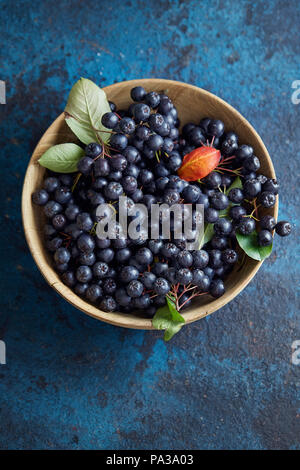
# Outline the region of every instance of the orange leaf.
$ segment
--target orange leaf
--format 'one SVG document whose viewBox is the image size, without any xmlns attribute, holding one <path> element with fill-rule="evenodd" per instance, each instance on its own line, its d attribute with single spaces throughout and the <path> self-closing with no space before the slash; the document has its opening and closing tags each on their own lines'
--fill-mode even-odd
<svg viewBox="0 0 300 470">
<path fill-rule="evenodd" d="M 207 146 L 203 146 L 198 148 L 197 148 L 188 154 L 184 156 L 183 162 L 181 167 L 179 168 L 178 173 L 179 176 L 186 181 L 195 181 L 199 179 L 203 178 L 213 171 L 218 165 L 221 157 L 221 152 L 213 147 Z"/>
</svg>

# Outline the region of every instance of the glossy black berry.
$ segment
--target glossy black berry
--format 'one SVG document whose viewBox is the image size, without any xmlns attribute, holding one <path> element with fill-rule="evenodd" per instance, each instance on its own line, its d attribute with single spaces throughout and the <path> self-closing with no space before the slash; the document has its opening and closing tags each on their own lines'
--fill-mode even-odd
<svg viewBox="0 0 300 470">
<path fill-rule="evenodd" d="M 92 188 L 97 191 L 102 191 L 104 188 L 108 183 L 107 179 L 103 177 L 97 177 L 92 183 Z"/>
<path fill-rule="evenodd" d="M 96 284 L 92 284 L 86 289 L 85 294 L 86 298 L 91 302 L 95 302 L 101 298 L 99 297 L 102 297 L 103 292 L 101 287 L 100 286 Z"/>
<path fill-rule="evenodd" d="M 169 291 L 171 287 L 169 283 L 165 278 L 160 277 L 156 279 L 153 286 L 153 290 L 159 295 L 166 295 Z"/>
<path fill-rule="evenodd" d="M 182 164 L 182 159 L 180 155 L 178 153 L 172 152 L 166 162 L 166 165 L 168 169 L 172 172 L 176 172 L 180 167 Z"/>
<path fill-rule="evenodd" d="M 145 102 L 153 109 L 157 108 L 160 102 L 160 96 L 157 92 L 154 91 L 148 92 L 145 97 Z"/>
<path fill-rule="evenodd" d="M 253 155 L 249 157 L 245 159 L 245 160 L 243 163 L 244 168 L 248 171 L 250 172 L 252 171 L 256 172 L 259 170 L 260 166 L 260 161 L 257 156 Z"/>
<path fill-rule="evenodd" d="M 173 105 L 170 99 L 166 96 L 162 96 L 160 100 L 160 103 L 158 109 L 159 113 L 164 114 L 168 114 L 171 110 L 173 106 Z"/>
<path fill-rule="evenodd" d="M 132 88 L 130 94 L 133 101 L 139 102 L 144 100 L 146 95 L 146 92 L 144 88 L 140 86 L 139 86 Z"/>
<path fill-rule="evenodd" d="M 79 229 L 84 231 L 89 232 L 93 227 L 94 223 L 89 213 L 85 212 L 81 212 L 83 213 L 79 213 L 76 219 L 76 224 Z"/>
<path fill-rule="evenodd" d="M 111 246 L 111 240 L 107 238 L 98 238 L 97 236 L 96 241 L 96 246 L 101 249 L 107 248 Z"/>
<path fill-rule="evenodd" d="M 61 205 L 57 202 L 53 201 L 49 201 L 45 204 L 44 208 L 44 212 L 45 216 L 52 219 L 56 214 L 61 213 L 63 209 Z"/>
<path fill-rule="evenodd" d="M 171 258 L 177 256 L 178 252 L 179 254 L 179 250 L 178 248 L 174 243 L 168 242 L 164 244 L 161 250 L 161 254 L 166 258 Z"/>
<path fill-rule="evenodd" d="M 212 172 L 202 180 L 208 188 L 215 189 L 219 187 L 221 185 L 222 179 L 220 174 L 216 172 Z"/>
<path fill-rule="evenodd" d="M 116 300 L 121 306 L 125 307 L 130 305 L 132 301 L 131 297 L 129 296 L 128 295 L 125 288 L 118 288 L 115 295 Z"/>
<path fill-rule="evenodd" d="M 177 273 L 176 277 L 178 282 L 183 285 L 186 285 L 192 282 L 193 278 L 193 276 L 192 271 L 188 268 L 180 268 Z"/>
<path fill-rule="evenodd" d="M 69 221 L 75 221 L 78 214 L 79 214 L 80 210 L 78 206 L 74 204 L 70 204 L 66 207 L 65 214 L 66 216 Z"/>
<path fill-rule="evenodd" d="M 163 202 L 171 206 L 178 203 L 180 199 L 180 195 L 178 191 L 171 189 L 167 189 L 164 194 L 163 197 Z"/>
<path fill-rule="evenodd" d="M 62 214 L 57 214 L 53 217 L 52 222 L 52 224 L 54 228 L 58 231 L 61 231 L 65 226 L 67 222 L 67 221 L 66 217 Z"/>
<path fill-rule="evenodd" d="M 101 301 L 99 305 L 100 309 L 106 312 L 112 312 L 116 310 L 117 308 L 117 304 L 113 297 L 111 296 L 105 296 Z"/>
<path fill-rule="evenodd" d="M 182 194 L 183 197 L 186 202 L 190 203 L 194 203 L 198 200 L 201 193 L 201 190 L 197 187 L 199 186 L 189 184 L 189 185 L 184 188 Z"/>
<path fill-rule="evenodd" d="M 232 230 L 232 223 L 226 218 L 220 218 L 215 222 L 214 227 L 214 233 L 215 231 L 216 235 L 221 236 L 229 235 L 229 234 Z"/>
<path fill-rule="evenodd" d="M 200 195 L 197 201 L 197 204 L 202 204 L 204 206 L 204 210 L 207 210 L 209 207 L 209 199 L 207 195 L 205 194 L 200 194 Z"/>
<path fill-rule="evenodd" d="M 143 292 L 144 288 L 143 284 L 139 281 L 137 280 L 134 280 L 130 281 L 126 288 L 127 293 L 130 297 L 135 298 L 141 296 Z"/>
<path fill-rule="evenodd" d="M 153 172 L 148 169 L 142 169 L 139 174 L 139 182 L 144 186 L 152 182 L 154 178 Z"/>
<path fill-rule="evenodd" d="M 135 256 L 136 261 L 142 265 L 148 265 L 152 263 L 153 259 L 153 255 L 150 249 L 145 247 L 143 247 L 138 250 Z"/>
<path fill-rule="evenodd" d="M 219 191 L 216 191 L 212 196 L 210 199 L 211 206 L 218 210 L 223 210 L 227 208 L 229 204 L 229 201 L 227 196 L 223 193 Z"/>
<path fill-rule="evenodd" d="M 112 295 L 114 294 L 117 288 L 117 284 L 115 280 L 112 278 L 106 278 L 108 279 L 104 279 L 102 287 L 105 294 Z"/>
<path fill-rule="evenodd" d="M 44 205 L 48 202 L 49 198 L 49 195 L 47 191 L 43 189 L 42 189 L 34 192 L 32 196 L 32 200 L 35 204 L 40 205 Z"/>
<path fill-rule="evenodd" d="M 258 234 L 257 239 L 258 245 L 263 246 L 269 246 L 272 242 L 273 240 L 271 232 L 270 232 L 267 230 L 261 230 Z"/>
<path fill-rule="evenodd" d="M 53 177 L 49 177 L 44 180 L 44 188 L 48 193 L 52 193 L 53 192 L 60 186 L 60 182 L 58 178 Z"/>
<path fill-rule="evenodd" d="M 87 157 L 94 158 L 98 156 L 102 153 L 103 148 L 102 147 L 99 143 L 94 142 L 89 144 L 85 147 L 85 154 Z"/>
<path fill-rule="evenodd" d="M 117 170 L 123 172 L 127 166 L 127 162 L 126 158 L 122 155 L 120 154 L 116 154 L 111 157 L 109 163 L 111 168 L 115 170 Z"/>
<path fill-rule="evenodd" d="M 103 176 L 107 176 L 110 172 L 110 168 L 109 164 L 107 160 L 103 158 L 98 158 L 94 163 L 94 173 L 95 177 Z"/>
<path fill-rule="evenodd" d="M 210 286 L 209 291 L 211 295 L 215 298 L 221 297 L 225 292 L 225 287 L 223 281 L 220 279 L 215 279 L 211 282 Z"/>
<path fill-rule="evenodd" d="M 196 147 L 200 147 L 205 141 L 205 137 L 201 128 L 199 127 L 195 127 L 189 132 L 188 137 L 189 141 L 192 145 Z"/>
<path fill-rule="evenodd" d="M 275 230 L 278 235 L 282 237 L 288 236 L 291 232 L 292 228 L 290 223 L 287 221 L 281 221 L 277 223 L 275 227 Z"/>
<path fill-rule="evenodd" d="M 190 132 L 195 126 L 196 128 L 195 124 L 191 123 L 188 123 L 184 125 L 182 129 L 182 135 L 187 138 L 188 138 Z"/>
<path fill-rule="evenodd" d="M 156 187 L 158 191 L 164 191 L 164 190 L 167 186 L 169 182 L 169 178 L 167 177 L 161 177 L 156 180 Z"/>
<path fill-rule="evenodd" d="M 193 260 L 193 267 L 196 268 L 203 269 L 208 265 L 209 259 L 209 254 L 204 250 L 196 250 L 192 252 Z"/>
<path fill-rule="evenodd" d="M 111 135 L 109 143 L 112 148 L 119 151 L 123 151 L 127 146 L 128 144 L 128 140 L 126 136 L 126 135 L 118 133 Z"/>
<path fill-rule="evenodd" d="M 117 182 L 110 182 L 105 188 L 104 193 L 105 195 L 108 200 L 117 200 L 123 193 L 123 188 L 121 184 Z"/>
<path fill-rule="evenodd" d="M 127 283 L 128 283 L 133 280 L 137 280 L 139 276 L 139 272 L 137 268 L 133 266 L 126 266 L 124 267 L 123 267 L 120 274 L 120 278 L 122 282 Z"/>
<path fill-rule="evenodd" d="M 128 163 L 134 163 L 140 155 L 139 151 L 134 147 L 129 145 L 130 146 L 127 146 L 123 152 L 123 154 L 126 159 Z"/>
<path fill-rule="evenodd" d="M 74 292 L 78 295 L 84 295 L 89 286 L 89 284 L 87 283 L 76 283 L 75 287 L 74 288 Z"/>
<path fill-rule="evenodd" d="M 148 308 L 151 304 L 151 299 L 149 294 L 147 293 L 146 293 L 141 296 L 134 299 L 134 304 L 135 308 L 143 310 Z"/>
<path fill-rule="evenodd" d="M 151 114 L 151 116 L 149 118 L 149 125 L 151 130 L 156 132 L 161 128 L 164 123 L 164 119 L 162 115 L 158 113 L 154 113 L 156 114 Z"/>
<path fill-rule="evenodd" d="M 111 111 L 114 112 L 117 110 L 116 104 L 114 102 L 110 101 L 108 101 Z"/>
<path fill-rule="evenodd" d="M 59 247 L 55 252 L 54 257 L 55 262 L 58 264 L 68 263 L 71 257 L 70 251 L 63 247 Z"/>
<path fill-rule="evenodd" d="M 242 218 L 238 226 L 238 228 L 239 232 L 243 235 L 248 235 L 254 231 L 255 227 L 255 221 L 251 218 L 245 217 L 247 218 Z"/>
<path fill-rule="evenodd" d="M 148 105 L 141 103 L 139 103 L 134 105 L 133 112 L 134 116 L 137 121 L 145 121 L 149 118 L 150 114 L 150 108 Z"/>
<path fill-rule="evenodd" d="M 117 115 L 113 112 L 109 112 L 102 115 L 101 121 L 104 126 L 109 129 L 114 129 L 117 125 L 119 121 L 119 119 Z"/>
<path fill-rule="evenodd" d="M 276 202 L 276 197 L 272 192 L 268 191 L 263 191 L 259 196 L 259 201 L 262 206 L 266 208 L 270 208 L 274 206 Z"/>
<path fill-rule="evenodd" d="M 132 135 L 135 130 L 135 123 L 132 118 L 127 117 L 125 117 L 121 119 L 118 126 L 119 129 L 126 134 L 130 135 L 131 133 Z"/>
<path fill-rule="evenodd" d="M 238 255 L 236 251 L 232 249 L 225 249 L 222 253 L 222 261 L 227 264 L 232 264 L 236 263 L 238 259 Z"/>
<path fill-rule="evenodd" d="M 235 156 L 239 158 L 238 159 L 242 160 L 247 159 L 247 158 L 252 156 L 253 154 L 253 149 L 251 146 L 243 144 L 244 145 L 239 146 L 237 150 L 235 152 Z"/>
<path fill-rule="evenodd" d="M 193 264 L 193 257 L 191 253 L 187 250 L 182 250 L 184 251 L 180 251 L 177 256 L 176 259 L 178 263 L 181 267 L 191 267 Z"/>
<path fill-rule="evenodd" d="M 207 131 L 208 135 L 217 137 L 221 137 L 224 132 L 224 124 L 221 120 L 215 119 L 211 119 L 209 123 L 208 122 Z"/>
<path fill-rule="evenodd" d="M 161 250 L 163 246 L 163 241 L 161 240 L 157 240 L 153 239 L 148 241 L 148 246 L 151 251 L 154 255 L 157 255 Z"/>
<path fill-rule="evenodd" d="M 243 202 L 244 198 L 244 196 L 243 191 L 239 188 L 233 188 L 229 191 L 228 195 L 228 199 L 232 202 L 236 204 Z"/>
<path fill-rule="evenodd" d="M 276 224 L 276 221 L 274 217 L 270 215 L 264 215 L 260 220 L 259 224 L 261 229 L 263 230 L 267 230 L 271 232 L 275 228 Z"/>
<path fill-rule="evenodd" d="M 235 221 L 240 221 L 243 216 L 247 215 L 247 211 L 244 206 L 234 205 L 236 206 L 232 206 L 229 211 L 229 217 L 233 219 Z"/>
<path fill-rule="evenodd" d="M 221 148 L 222 154 L 228 156 L 234 155 L 236 151 L 238 148 L 238 137 L 235 133 L 231 131 L 224 134 L 223 137 Z"/>
<path fill-rule="evenodd" d="M 93 270 L 93 274 L 94 276 L 102 279 L 103 278 L 107 275 L 109 268 L 107 264 L 107 263 L 101 261 L 94 263 L 92 270 Z"/>
<path fill-rule="evenodd" d="M 106 249 L 98 250 L 97 253 L 97 258 L 98 260 L 106 262 L 107 264 L 111 262 L 114 259 L 115 253 L 111 248 L 104 248 Z"/>
<path fill-rule="evenodd" d="M 151 272 L 147 271 L 145 271 L 141 277 L 140 279 L 143 284 L 147 290 L 153 289 L 153 286 L 156 279 L 156 275 Z"/>
<path fill-rule="evenodd" d="M 72 197 L 72 193 L 69 187 L 65 186 L 55 189 L 54 198 L 57 203 L 64 204 L 68 203 L 71 199 Z"/>
<path fill-rule="evenodd" d="M 81 265 L 83 266 L 79 266 L 76 271 L 76 278 L 78 282 L 80 282 L 84 283 L 89 282 L 92 278 L 93 275 L 92 274 L 91 268 L 89 266 Z"/>
<path fill-rule="evenodd" d="M 65 284 L 69 287 L 74 287 L 76 283 L 76 279 L 75 275 L 73 271 L 67 271 L 63 273 L 61 277 L 64 284 Z"/>
<path fill-rule="evenodd" d="M 278 180 L 273 179 L 269 179 L 263 184 L 262 189 L 263 191 L 267 191 L 272 193 L 276 195 L 278 194 L 279 190 L 279 185 L 277 181 Z"/>
<path fill-rule="evenodd" d="M 56 251 L 62 244 L 63 241 L 61 237 L 54 237 L 53 239 L 49 240 L 47 240 L 46 245 L 47 249 L 52 252 Z"/>
<path fill-rule="evenodd" d="M 115 255 L 115 261 L 118 263 L 123 264 L 129 260 L 131 258 L 132 254 L 131 249 L 126 247 L 118 250 Z"/>
<path fill-rule="evenodd" d="M 121 181 L 122 186 L 124 191 L 126 194 L 130 194 L 134 193 L 137 189 L 137 181 L 135 177 L 131 176 L 125 176 Z"/>
<path fill-rule="evenodd" d="M 209 252 L 209 266 L 214 269 L 215 269 L 221 266 L 222 264 L 222 252 L 219 250 L 214 249 Z"/>
<path fill-rule="evenodd" d="M 92 158 L 85 156 L 78 161 L 77 168 L 79 172 L 85 175 L 90 175 L 94 164 L 94 160 Z"/>
<path fill-rule="evenodd" d="M 219 212 L 215 209 L 210 207 L 206 209 L 204 213 L 205 221 L 208 223 L 214 223 L 218 220 L 219 214 Z"/>
<path fill-rule="evenodd" d="M 215 236 L 217 235 L 213 236 L 210 242 L 211 248 L 219 250 L 223 250 L 227 247 L 228 243 L 228 238 L 225 236 Z"/>
<path fill-rule="evenodd" d="M 92 266 L 96 261 L 96 257 L 94 253 L 95 252 L 90 252 L 84 253 L 86 252 L 81 252 L 78 258 L 79 264 L 83 265 Z"/>
<path fill-rule="evenodd" d="M 163 138 L 159 135 L 158 134 L 154 134 L 150 136 L 147 142 L 147 147 L 148 147 L 155 152 L 159 150 L 162 146 L 164 142 Z"/>
</svg>

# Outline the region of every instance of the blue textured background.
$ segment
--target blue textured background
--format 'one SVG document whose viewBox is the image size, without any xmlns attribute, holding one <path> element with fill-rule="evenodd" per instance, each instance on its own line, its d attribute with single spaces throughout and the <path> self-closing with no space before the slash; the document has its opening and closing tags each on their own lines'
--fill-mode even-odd
<svg viewBox="0 0 300 470">
<path fill-rule="evenodd" d="M 0 78 L 7 83 L 7 105 L 0 105 L 1 177 L 0 191 L 1 251 L 0 339 L 4 339 L 7 347 L 7 365 L 0 365 L 0 449 L 39 449 L 194 449 L 300 448 L 300 366 L 291 365 L 292 341 L 300 339 L 299 304 L 296 289 L 299 282 L 299 254 L 296 234 L 285 240 L 277 238 L 274 251 L 252 282 L 234 301 L 208 318 L 186 327 L 169 344 L 164 344 L 161 333 L 127 330 L 109 326 L 86 316 L 73 308 L 50 289 L 36 268 L 26 245 L 21 225 L 20 200 L 23 176 L 31 153 L 39 138 L 53 120 L 63 110 L 70 87 L 81 76 L 92 79 L 102 86 L 126 79 L 149 77 L 161 77 L 186 81 L 207 89 L 228 101 L 247 117 L 261 135 L 271 154 L 281 183 L 280 218 L 293 219 L 296 228 L 299 209 L 300 106 L 291 104 L 291 82 L 300 78 L 300 5 L 297 0 L 249 1 L 118 1 L 0 1 Z"/>
</svg>

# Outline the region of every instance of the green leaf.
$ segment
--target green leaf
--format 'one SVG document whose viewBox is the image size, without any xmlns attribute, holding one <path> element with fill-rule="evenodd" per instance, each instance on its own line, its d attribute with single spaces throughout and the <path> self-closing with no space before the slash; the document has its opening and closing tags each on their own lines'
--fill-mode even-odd
<svg viewBox="0 0 300 470">
<path fill-rule="evenodd" d="M 66 113 L 65 117 L 65 121 L 72 131 L 82 143 L 86 144 L 86 145 L 92 142 L 98 142 L 98 140 L 92 128 L 87 125 L 83 123 L 81 123 L 71 116 Z"/>
<path fill-rule="evenodd" d="M 199 245 L 199 250 L 207 243 L 211 240 L 214 235 L 214 225 L 210 223 L 207 223 L 205 226 L 204 233 Z"/>
<path fill-rule="evenodd" d="M 247 235 L 243 235 L 237 232 L 236 237 L 239 245 L 247 255 L 251 258 L 256 260 L 261 261 L 270 256 L 272 251 L 273 243 L 271 245 L 264 247 L 259 246 L 257 242 L 257 232 L 254 230 L 251 234 Z"/>
<path fill-rule="evenodd" d="M 181 328 L 185 322 L 184 318 L 180 315 L 175 306 L 175 303 L 167 297 L 167 305 L 158 309 L 152 321 L 154 328 L 161 330 L 165 330 L 164 339 L 165 341 L 169 341 Z"/>
<path fill-rule="evenodd" d="M 225 192 L 226 195 L 228 195 L 231 189 L 237 188 L 242 189 L 243 187 L 241 179 L 238 175 L 230 186 Z"/>
<path fill-rule="evenodd" d="M 105 92 L 90 80 L 81 78 L 71 89 L 65 111 L 67 113 L 66 117 L 66 121 L 71 129 L 82 142 L 86 144 L 97 141 L 107 142 L 109 140 L 110 134 L 102 131 L 108 131 L 108 129 L 101 124 L 101 119 L 104 113 L 111 111 Z"/>
<path fill-rule="evenodd" d="M 84 152 L 81 147 L 73 143 L 64 143 L 49 148 L 42 156 L 38 161 L 40 165 L 49 169 L 56 172 L 63 173 L 72 173 L 77 171 L 77 164 L 80 159 L 84 156 Z"/>
</svg>

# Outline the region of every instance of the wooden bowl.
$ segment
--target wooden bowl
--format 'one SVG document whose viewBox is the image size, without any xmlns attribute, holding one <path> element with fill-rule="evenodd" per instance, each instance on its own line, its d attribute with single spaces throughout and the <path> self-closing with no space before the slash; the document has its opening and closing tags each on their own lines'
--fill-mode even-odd
<svg viewBox="0 0 300 470">
<path fill-rule="evenodd" d="M 22 213 L 25 235 L 32 255 L 38 267 L 48 283 L 63 297 L 75 307 L 95 318 L 114 325 L 137 329 L 153 329 L 151 319 L 145 319 L 133 314 L 113 313 L 106 313 L 77 296 L 72 290 L 61 282 L 60 278 L 54 269 L 51 258 L 44 246 L 42 227 L 44 222 L 44 218 L 40 207 L 32 205 L 31 198 L 32 192 L 41 187 L 45 170 L 36 162 L 49 147 L 59 143 L 70 142 L 76 142 L 76 138 L 65 123 L 62 113 L 52 124 L 44 134 L 35 149 L 28 166 L 24 182 L 22 198 Z M 146 79 L 121 82 L 104 88 L 109 100 L 113 101 L 121 108 L 125 108 L 131 103 L 130 90 L 133 86 L 141 85 L 147 90 L 165 91 L 175 103 L 182 125 L 189 121 L 197 123 L 205 116 L 219 118 L 224 122 L 226 130 L 233 130 L 239 135 L 240 143 L 250 144 L 261 161 L 261 171 L 269 177 L 275 178 L 275 174 L 271 159 L 262 140 L 256 131 L 242 115 L 226 102 L 214 95 L 200 88 L 181 82 L 159 79 Z M 226 282 L 226 293 L 216 300 L 208 296 L 200 297 L 183 315 L 187 323 L 193 322 L 221 308 L 239 294 L 247 285 L 259 269 L 262 263 L 246 257 L 246 261 L 240 270 L 233 271 Z M 278 206 L 278 201 L 270 212 L 277 220 Z"/>
</svg>

